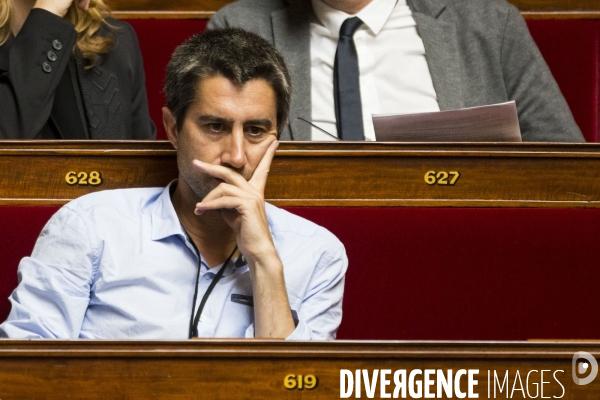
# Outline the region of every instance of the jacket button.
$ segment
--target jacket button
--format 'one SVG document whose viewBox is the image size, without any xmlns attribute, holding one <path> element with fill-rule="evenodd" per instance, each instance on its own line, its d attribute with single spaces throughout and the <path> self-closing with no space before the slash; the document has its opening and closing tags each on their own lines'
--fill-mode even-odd
<svg viewBox="0 0 600 400">
<path fill-rule="evenodd" d="M 54 50 L 59 51 L 63 48 L 63 47 L 62 43 L 58 40 L 54 40 L 52 43 Z"/>
<path fill-rule="evenodd" d="M 57 60 L 57 56 L 55 52 L 53 51 L 48 51 L 47 56 L 48 60 L 52 62 L 56 61 Z"/>
<path fill-rule="evenodd" d="M 52 71 L 52 67 L 51 66 L 48 62 L 44 62 L 42 66 L 43 71 L 47 73 L 50 73 Z"/>
</svg>

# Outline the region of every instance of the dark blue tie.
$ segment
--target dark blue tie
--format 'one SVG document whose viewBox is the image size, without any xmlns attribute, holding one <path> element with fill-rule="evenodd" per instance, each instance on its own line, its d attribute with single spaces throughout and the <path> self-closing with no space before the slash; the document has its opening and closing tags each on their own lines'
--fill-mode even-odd
<svg viewBox="0 0 600 400">
<path fill-rule="evenodd" d="M 340 35 L 335 57 L 334 68 L 334 96 L 336 117 L 336 121 L 338 136 L 343 140 L 364 140 L 364 133 L 359 82 L 359 72 L 358 59 L 353 37 L 353 35 L 363 22 L 357 17 L 353 17 L 345 20 L 342 25 L 340 31 Z"/>
</svg>

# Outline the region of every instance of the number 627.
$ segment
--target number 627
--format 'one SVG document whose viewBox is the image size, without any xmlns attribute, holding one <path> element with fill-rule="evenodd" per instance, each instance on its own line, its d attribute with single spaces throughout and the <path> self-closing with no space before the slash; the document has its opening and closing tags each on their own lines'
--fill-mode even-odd
<svg viewBox="0 0 600 400">
<path fill-rule="evenodd" d="M 446 185 L 453 186 L 457 182 L 460 177 L 460 173 L 457 171 L 448 171 L 450 172 L 442 171 L 437 172 L 433 171 L 428 171 L 424 177 L 425 182 L 430 186 L 435 185 Z"/>
</svg>

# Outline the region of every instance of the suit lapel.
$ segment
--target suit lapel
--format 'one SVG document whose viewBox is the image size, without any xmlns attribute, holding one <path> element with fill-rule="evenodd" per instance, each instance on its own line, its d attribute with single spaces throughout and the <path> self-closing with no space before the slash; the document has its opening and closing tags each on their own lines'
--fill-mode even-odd
<svg viewBox="0 0 600 400">
<path fill-rule="evenodd" d="M 92 69 L 85 69 L 84 62 L 77 57 L 77 71 L 85 113 L 87 117 L 89 135 L 91 139 L 99 139 L 103 140 L 112 139 L 121 139 L 126 131 L 123 125 L 121 98 L 118 82 L 116 75 L 109 70 L 103 67 L 100 61 Z"/>
<path fill-rule="evenodd" d="M 463 74 L 455 23 L 443 19 L 444 11 L 446 7 L 445 0 L 408 0 L 413 12 L 419 34 L 424 44 L 428 64 L 440 109 L 445 110 L 456 109 L 464 107 L 463 88 L 462 80 Z"/>
<path fill-rule="evenodd" d="M 81 89 L 79 75 L 78 71 L 77 62 L 70 62 L 68 67 L 70 72 L 71 84 L 73 88 L 77 110 L 79 114 L 84 132 L 85 138 L 89 139 L 91 137 L 89 131 L 89 127 L 87 123 L 87 119 L 85 115 L 85 107 Z"/>
<path fill-rule="evenodd" d="M 15 38 L 11 35 L 10 34 L 6 42 L 1 46 L 0 47 L 0 73 L 5 72 L 9 70 L 9 57 L 10 49 L 12 46 L 12 42 Z"/>
<path fill-rule="evenodd" d="M 311 120 L 311 113 L 310 34 L 310 18 L 313 12 L 309 1 L 291 1 L 286 9 L 276 11 L 271 14 L 274 44 L 282 54 L 285 60 L 292 78 L 292 99 L 289 128 L 293 135 L 293 140 L 310 140 L 310 126 L 297 119 L 299 116 Z M 289 130 L 287 128 L 282 136 L 282 140 L 291 140 Z"/>
<path fill-rule="evenodd" d="M 80 87 L 83 106 L 87 121 L 88 134 L 90 138 L 95 138 L 98 130 L 101 129 L 101 121 L 98 117 L 91 102 L 93 89 L 93 85 L 91 75 L 94 73 L 90 70 L 86 70 L 83 61 L 78 57 L 76 57 L 76 69 Z"/>
</svg>

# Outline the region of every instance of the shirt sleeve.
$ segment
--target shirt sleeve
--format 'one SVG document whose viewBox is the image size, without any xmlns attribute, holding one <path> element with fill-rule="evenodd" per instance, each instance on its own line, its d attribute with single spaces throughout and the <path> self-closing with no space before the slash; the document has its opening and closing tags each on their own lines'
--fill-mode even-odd
<svg viewBox="0 0 600 400">
<path fill-rule="evenodd" d="M 285 340 L 334 340 L 342 318 L 342 304 L 344 289 L 345 275 L 348 265 L 348 261 L 345 250 L 342 244 L 336 241 L 338 246 L 324 253 L 311 278 L 308 289 L 299 307 L 292 305 L 292 311 L 297 312 L 298 322 L 294 331 Z"/>
<path fill-rule="evenodd" d="M 304 341 L 315 340 L 334 340 L 342 318 L 342 305 L 345 275 L 348 266 L 348 262 L 344 247 L 338 241 L 339 247 L 324 253 L 315 269 L 306 294 L 299 304 L 292 304 L 291 309 L 296 328 L 285 340 L 300 340 Z M 255 338 L 255 324 L 253 323 L 246 329 L 245 338 Z"/>
<path fill-rule="evenodd" d="M 91 225 L 79 214 L 65 205 L 52 217 L 40 234 L 31 257 L 23 258 L 18 269 L 18 286 L 9 298 L 12 305 L 8 319 L 0 327 L 0 337 L 19 338 L 78 338 L 90 297 L 90 291 L 97 265 L 98 256 L 97 245 Z"/>
</svg>

